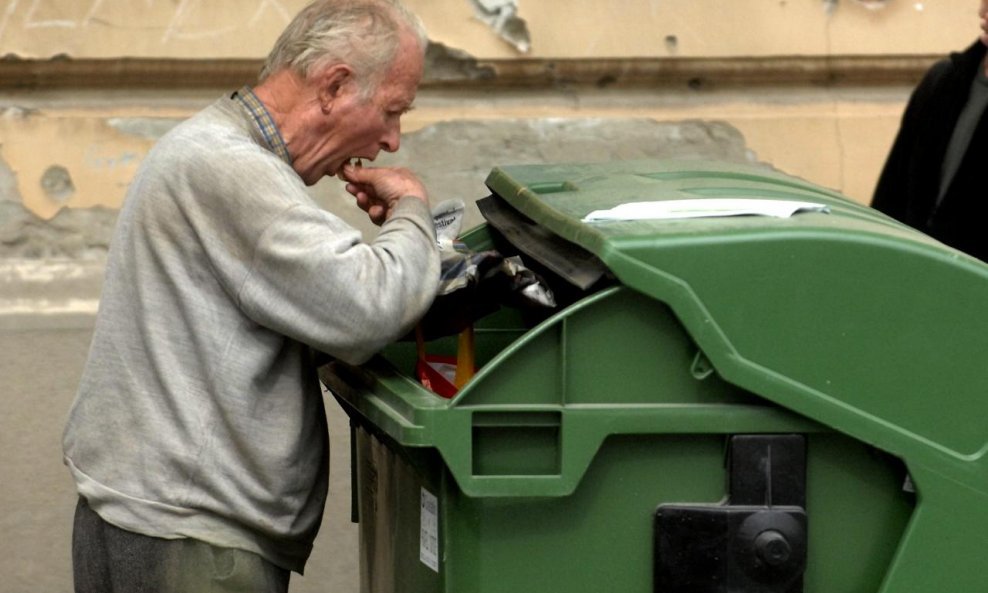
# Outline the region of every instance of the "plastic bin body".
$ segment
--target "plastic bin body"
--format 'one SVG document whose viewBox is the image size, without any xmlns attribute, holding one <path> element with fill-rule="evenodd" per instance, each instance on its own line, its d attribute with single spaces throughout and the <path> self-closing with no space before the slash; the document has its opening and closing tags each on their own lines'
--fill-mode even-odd
<svg viewBox="0 0 988 593">
<path fill-rule="evenodd" d="M 675 591 L 919 592 L 988 590 L 988 496 L 984 460 L 988 370 L 979 360 L 988 349 L 988 267 L 830 192 L 780 174 L 719 163 L 638 162 L 494 169 L 487 186 L 536 225 L 596 255 L 615 278 L 608 287 L 595 290 L 533 327 L 506 309 L 477 323 L 477 355 L 481 370 L 453 400 L 440 399 L 413 381 L 414 345 L 398 344 L 360 369 L 335 366 L 322 376 L 354 420 L 363 591 L 377 592 L 661 591 L 658 508 L 723 508 L 729 496 L 728 444 L 733 435 L 800 435 L 805 442 L 805 568 L 794 583 L 733 587 L 706 582 Z M 588 212 L 632 201 L 722 197 L 809 200 L 826 205 L 830 212 L 798 214 L 790 218 L 746 217 L 595 224 L 580 222 Z M 478 250 L 502 239 L 484 226 L 466 238 Z"/>
</svg>

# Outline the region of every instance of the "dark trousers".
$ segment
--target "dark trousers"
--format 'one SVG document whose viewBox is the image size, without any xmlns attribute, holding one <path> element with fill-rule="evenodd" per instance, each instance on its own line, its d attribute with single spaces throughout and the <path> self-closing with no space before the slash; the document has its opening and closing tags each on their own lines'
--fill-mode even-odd
<svg viewBox="0 0 988 593">
<path fill-rule="evenodd" d="M 72 550 L 75 593 L 221 593 L 226 592 L 287 593 L 290 572 L 274 565 L 257 555 L 246 551 L 217 547 L 192 539 L 169 540 L 145 536 L 120 529 L 102 520 L 80 496 L 75 515 Z"/>
</svg>

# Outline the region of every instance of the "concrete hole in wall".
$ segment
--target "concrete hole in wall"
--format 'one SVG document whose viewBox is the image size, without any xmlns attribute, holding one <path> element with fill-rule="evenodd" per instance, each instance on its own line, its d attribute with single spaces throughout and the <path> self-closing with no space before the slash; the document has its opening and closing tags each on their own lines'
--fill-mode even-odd
<svg viewBox="0 0 988 593">
<path fill-rule="evenodd" d="M 669 54 L 673 55 L 677 53 L 679 40 L 677 36 L 673 34 L 670 34 L 665 36 L 664 40 L 666 49 Z"/>
<path fill-rule="evenodd" d="M 52 165 L 47 168 L 43 174 L 40 181 L 42 189 L 48 198 L 58 203 L 65 203 L 74 195 L 75 191 L 74 185 L 68 170 L 64 167 L 60 165 Z"/>
</svg>

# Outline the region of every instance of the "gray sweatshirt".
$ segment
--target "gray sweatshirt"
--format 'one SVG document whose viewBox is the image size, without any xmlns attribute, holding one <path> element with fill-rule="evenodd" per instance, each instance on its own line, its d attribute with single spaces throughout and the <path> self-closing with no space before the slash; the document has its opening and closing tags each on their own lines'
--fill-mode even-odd
<svg viewBox="0 0 988 593">
<path fill-rule="evenodd" d="M 215 545 L 252 551 L 281 566 L 301 573 L 320 523 L 327 491 L 328 443 L 323 400 L 314 365 L 315 349 L 352 364 L 363 362 L 384 345 L 408 332 L 433 301 L 440 273 L 435 234 L 428 206 L 416 198 L 403 198 L 374 241 L 365 244 L 359 232 L 312 202 L 292 167 L 270 151 L 255 123 L 237 101 L 225 97 L 171 131 L 149 153 L 128 191 L 111 246 L 101 302 L 89 356 L 64 434 L 64 455 L 79 492 L 105 521 L 129 531 L 161 538 L 195 538 Z"/>
</svg>

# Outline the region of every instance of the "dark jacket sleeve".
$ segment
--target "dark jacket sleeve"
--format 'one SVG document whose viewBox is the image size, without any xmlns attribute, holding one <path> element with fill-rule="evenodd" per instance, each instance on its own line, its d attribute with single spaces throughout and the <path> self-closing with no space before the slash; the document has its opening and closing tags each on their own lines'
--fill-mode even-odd
<svg viewBox="0 0 988 593">
<path fill-rule="evenodd" d="M 872 200 L 871 206 L 901 221 L 906 221 L 909 202 L 909 183 L 911 163 L 918 143 L 923 141 L 920 132 L 922 122 L 928 117 L 931 106 L 952 66 L 950 60 L 941 60 L 929 69 L 911 95 L 903 114 L 898 132 L 879 178 Z"/>
</svg>

